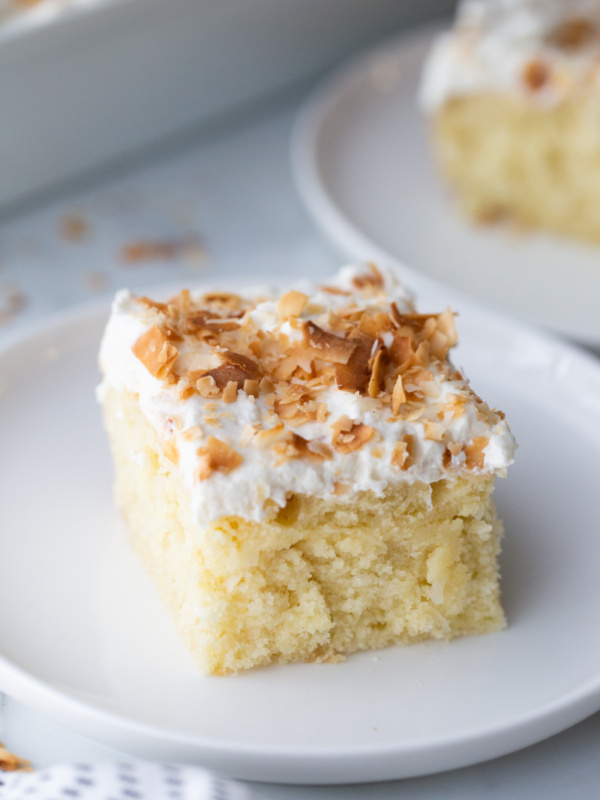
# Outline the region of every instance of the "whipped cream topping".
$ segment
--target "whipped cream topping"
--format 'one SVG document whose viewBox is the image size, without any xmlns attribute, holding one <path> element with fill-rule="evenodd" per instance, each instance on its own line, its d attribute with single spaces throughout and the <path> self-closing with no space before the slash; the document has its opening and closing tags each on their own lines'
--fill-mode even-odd
<svg viewBox="0 0 600 800">
<path fill-rule="evenodd" d="M 139 395 L 140 409 L 154 428 L 190 493 L 193 512 L 200 525 L 230 514 L 259 521 L 294 494 L 334 498 L 368 490 L 380 495 L 389 485 L 477 474 L 503 474 L 514 457 L 515 442 L 501 412 L 493 411 L 474 394 L 462 374 L 456 371 L 445 355 L 456 340 L 452 313 L 416 315 L 409 295 L 392 274 L 361 265 L 343 268 L 325 287 L 302 283 L 291 292 L 256 291 L 243 295 L 186 293 L 163 305 L 122 291 L 117 294 L 101 346 L 100 363 L 104 377 L 98 393 L 100 401 L 109 387 Z M 144 454 L 131 453 L 133 462 Z"/>
<path fill-rule="evenodd" d="M 596 0 L 463 0 L 459 4 L 453 29 L 437 38 L 424 67 L 419 96 L 421 106 L 428 112 L 434 111 L 451 98 L 475 93 L 492 92 L 508 93 L 543 106 L 550 106 L 558 103 L 578 88 L 598 83 L 600 75 L 600 2 Z"/>
</svg>

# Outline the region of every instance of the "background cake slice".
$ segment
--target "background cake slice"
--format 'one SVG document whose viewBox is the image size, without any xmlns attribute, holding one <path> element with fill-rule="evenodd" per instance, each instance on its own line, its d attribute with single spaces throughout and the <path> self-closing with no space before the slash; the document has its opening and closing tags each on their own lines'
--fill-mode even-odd
<svg viewBox="0 0 600 800">
<path fill-rule="evenodd" d="M 488 222 L 508 218 L 523 228 L 543 228 L 555 232 L 600 242 L 600 218 L 597 212 L 600 202 L 600 3 L 595 0 L 467 0 L 460 3 L 454 28 L 437 39 L 424 68 L 420 101 L 431 121 L 433 145 L 439 168 L 455 192 L 462 209 L 472 220 Z"/>
<path fill-rule="evenodd" d="M 497 630 L 503 626 L 497 560 L 501 530 L 491 497 L 494 481 L 512 461 L 515 443 L 502 414 L 481 401 L 446 356 L 456 337 L 452 312 L 418 314 L 394 277 L 371 266 L 347 267 L 325 286 L 304 285 L 281 293 L 255 291 L 241 295 L 224 292 L 190 294 L 187 290 L 165 303 L 118 293 L 101 347 L 100 361 L 104 376 L 99 392 L 115 462 L 117 500 L 127 520 L 134 546 L 146 565 L 203 672 L 224 674 L 272 662 L 337 660 L 354 651 Z"/>
</svg>

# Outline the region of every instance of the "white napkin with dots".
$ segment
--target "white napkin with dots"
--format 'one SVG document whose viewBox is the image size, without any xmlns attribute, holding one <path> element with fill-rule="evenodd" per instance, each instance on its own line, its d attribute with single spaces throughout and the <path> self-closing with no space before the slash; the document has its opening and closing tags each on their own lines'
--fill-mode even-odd
<svg viewBox="0 0 600 800">
<path fill-rule="evenodd" d="M 222 779 L 207 771 L 193 767 L 132 761 L 112 763 L 61 765 L 33 772 L 0 772 L 0 800 L 259 800 L 259 798 L 237 783 Z"/>
</svg>

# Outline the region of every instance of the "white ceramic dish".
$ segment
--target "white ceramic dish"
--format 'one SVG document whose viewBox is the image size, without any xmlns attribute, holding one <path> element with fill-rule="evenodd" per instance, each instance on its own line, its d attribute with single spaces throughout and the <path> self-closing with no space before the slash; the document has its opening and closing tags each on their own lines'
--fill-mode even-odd
<svg viewBox="0 0 600 800">
<path fill-rule="evenodd" d="M 204 134 L 213 136 L 228 121 L 232 129 L 252 106 L 256 114 L 271 99 L 313 78 L 357 48 L 435 9 L 450 11 L 452 0 L 422 0 L 417 11 L 412 0 L 372 0 L 368 3 L 349 3 L 345 0 L 130 0 L 46 0 L 6 18 L 6 6 L 19 0 L 0 0 L 0 143 L 0 215 L 63 189 L 67 182 L 97 182 L 130 170 L 154 153 L 163 155 L 185 142 L 192 145 Z"/>
<path fill-rule="evenodd" d="M 298 121 L 294 137 L 293 158 L 297 184 L 304 200 L 320 227 L 348 256 L 370 257 L 379 251 L 424 274 L 467 293 L 485 303 L 596 347 L 600 346 L 600 317 L 596 303 L 600 293 L 600 249 L 544 234 L 518 235 L 503 228 L 475 227 L 461 218 L 432 164 L 426 123 L 417 105 L 416 95 L 422 63 L 432 39 L 431 30 L 386 44 L 343 69 L 309 100 Z"/>
<path fill-rule="evenodd" d="M 461 343 L 454 361 L 466 368 L 476 389 L 506 412 L 520 443 L 517 462 L 497 490 L 498 506 L 508 528 L 503 559 L 504 599 L 510 625 L 499 634 L 357 655 L 338 665 L 295 665 L 257 670 L 234 678 L 199 677 L 146 575 L 126 545 L 126 533 L 111 498 L 111 465 L 95 399 L 96 355 L 107 307 L 87 308 L 56 319 L 0 349 L 0 506 L 4 512 L 0 540 L 0 688 L 37 711 L 96 740 L 145 757 L 199 763 L 239 778 L 296 783 L 361 782 L 423 774 L 469 764 L 515 750 L 567 727 L 600 708 L 600 639 L 594 635 L 600 598 L 600 498 L 596 487 L 600 468 L 600 366 L 577 350 L 465 305 L 460 314 Z M 437 307 L 440 299 L 422 298 L 421 307 Z"/>
</svg>

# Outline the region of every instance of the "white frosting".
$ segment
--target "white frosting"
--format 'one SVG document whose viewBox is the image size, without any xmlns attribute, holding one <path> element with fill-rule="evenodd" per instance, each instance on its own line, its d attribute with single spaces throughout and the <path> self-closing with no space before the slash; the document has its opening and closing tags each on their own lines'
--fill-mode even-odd
<svg viewBox="0 0 600 800">
<path fill-rule="evenodd" d="M 576 88 L 599 79 L 600 55 L 600 0 L 463 0 L 459 3 L 454 29 L 438 37 L 425 64 L 419 95 L 420 105 L 431 113 L 452 97 L 490 91 L 511 93 L 543 105 L 556 104 Z M 573 22 L 588 22 L 594 35 L 584 37 L 576 46 L 565 46 L 555 34 L 562 26 Z M 548 70 L 548 78 L 541 87 L 532 86 L 523 76 L 531 62 L 541 62 Z"/>
<path fill-rule="evenodd" d="M 296 458 L 281 462 L 270 448 L 260 449 L 253 442 L 239 444 L 247 425 L 273 426 L 272 413 L 262 394 L 256 399 L 239 390 L 235 403 L 207 400 L 196 394 L 182 401 L 178 388 L 154 377 L 132 351 L 132 346 L 156 321 L 158 315 L 126 291 L 118 292 L 101 346 L 100 361 L 105 378 L 99 390 L 100 400 L 107 386 L 139 394 L 140 408 L 162 439 L 174 439 L 180 455 L 178 467 L 191 494 L 194 514 L 200 524 L 228 514 L 259 521 L 266 514 L 265 500 L 282 507 L 291 493 L 322 497 L 331 497 L 337 483 L 346 484 L 353 493 L 370 490 L 380 495 L 389 485 L 405 481 L 432 481 L 465 473 L 464 453 L 453 459 L 451 471 L 442 465 L 446 441 L 459 442 L 466 446 L 477 436 L 488 437 L 484 468 L 474 472 L 502 474 L 513 459 L 516 443 L 505 422 L 471 397 L 462 415 L 442 419 L 444 443 L 425 437 L 424 418 L 440 424 L 437 414 L 448 395 L 468 391 L 463 380 L 449 380 L 441 376 L 434 363 L 431 367 L 440 396 L 425 399 L 426 409 L 422 419 L 413 422 L 399 419 L 390 422 L 391 411 L 367 396 L 338 389 L 335 385 L 324 389 L 318 400 L 327 404 L 330 416 L 323 422 L 311 421 L 293 430 L 308 440 L 332 444 L 332 424 L 343 416 L 372 427 L 376 433 L 363 447 L 347 454 L 334 451 L 331 459 Z M 382 297 L 367 298 L 353 287 L 352 278 L 362 271 L 355 266 L 342 270 L 328 285 L 352 291 L 352 296 L 327 293 L 312 285 L 297 286 L 311 299 L 301 318 L 323 321 L 323 313 L 353 303 L 360 307 L 382 303 Z M 187 439 L 183 432 L 195 426 L 229 443 L 244 458 L 240 466 L 228 473 L 215 472 L 207 479 L 199 481 L 197 449 L 201 441 Z M 258 328 L 297 334 L 277 315 L 277 291 L 248 313 Z M 414 436 L 414 465 L 405 471 L 392 464 L 392 450 L 406 433 Z M 387 296 L 384 309 L 394 300 L 401 313 L 412 311 L 410 297 L 391 274 L 385 274 Z M 214 354 L 204 355 L 204 369 L 211 369 L 218 360 Z M 218 416 L 219 426 L 213 428 L 206 418 Z M 190 358 L 188 350 L 182 345 L 180 359 Z M 133 462 L 141 456 L 132 452 Z"/>
</svg>

